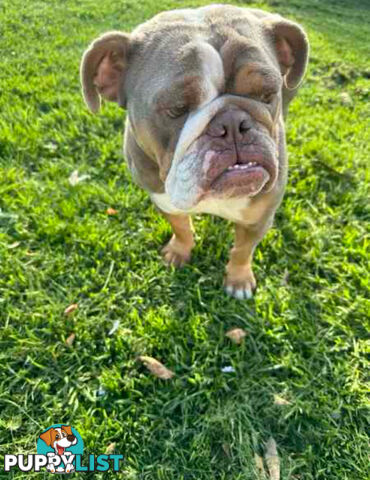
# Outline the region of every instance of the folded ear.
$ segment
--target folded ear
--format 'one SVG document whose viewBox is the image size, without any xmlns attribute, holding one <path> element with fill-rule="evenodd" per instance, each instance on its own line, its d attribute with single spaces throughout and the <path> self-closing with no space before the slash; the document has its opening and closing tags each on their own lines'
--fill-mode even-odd
<svg viewBox="0 0 370 480">
<path fill-rule="evenodd" d="M 289 89 L 294 89 L 298 87 L 305 73 L 308 61 L 309 45 L 307 36 L 303 29 L 297 24 L 283 18 L 278 15 L 275 15 L 264 20 L 267 30 L 271 33 L 275 46 L 277 56 L 280 66 L 282 74 L 285 75 L 285 86 Z"/>
<path fill-rule="evenodd" d="M 127 60 L 129 44 L 130 39 L 129 35 L 121 32 L 112 31 L 105 34 L 93 41 L 82 57 L 80 72 L 83 95 L 86 103 L 92 112 L 97 112 L 100 107 L 100 96 L 114 102 L 119 102 L 123 105 L 126 101 L 121 96 L 125 73 L 127 66 Z"/>
<path fill-rule="evenodd" d="M 71 426 L 63 425 L 62 424 L 61 429 L 67 433 L 67 435 L 71 435 L 73 434 Z"/>
<path fill-rule="evenodd" d="M 51 428 L 49 429 L 40 435 L 40 438 L 49 446 L 51 445 L 52 441 L 52 432 L 53 428 Z"/>
</svg>

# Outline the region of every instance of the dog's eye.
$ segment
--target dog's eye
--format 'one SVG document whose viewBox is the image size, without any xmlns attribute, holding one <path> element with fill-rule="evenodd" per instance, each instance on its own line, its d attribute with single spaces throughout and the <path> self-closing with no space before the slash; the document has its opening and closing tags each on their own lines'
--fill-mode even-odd
<svg viewBox="0 0 370 480">
<path fill-rule="evenodd" d="M 58 433 L 56 436 L 56 439 L 59 439 L 60 437 Z"/>
<path fill-rule="evenodd" d="M 177 105 L 177 106 L 170 108 L 166 110 L 167 115 L 171 118 L 178 118 L 188 112 L 188 108 L 187 105 Z"/>
</svg>

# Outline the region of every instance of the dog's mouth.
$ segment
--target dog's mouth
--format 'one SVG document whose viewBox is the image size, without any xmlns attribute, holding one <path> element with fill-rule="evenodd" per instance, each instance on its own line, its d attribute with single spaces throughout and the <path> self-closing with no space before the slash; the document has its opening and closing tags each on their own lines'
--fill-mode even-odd
<svg viewBox="0 0 370 480">
<path fill-rule="evenodd" d="M 220 195 L 225 194 L 229 196 L 246 195 L 252 197 L 263 191 L 268 191 L 272 186 L 276 178 L 276 167 L 275 163 L 271 157 L 271 153 L 266 151 L 259 145 L 251 145 L 243 145 L 238 152 L 237 158 L 234 157 L 230 165 L 230 161 L 225 163 L 218 161 L 219 167 L 218 171 L 214 172 L 215 176 L 210 184 L 209 190 L 211 194 Z"/>
<path fill-rule="evenodd" d="M 58 445 L 57 446 L 58 455 L 60 455 L 60 456 L 64 454 L 65 448 Z"/>
</svg>

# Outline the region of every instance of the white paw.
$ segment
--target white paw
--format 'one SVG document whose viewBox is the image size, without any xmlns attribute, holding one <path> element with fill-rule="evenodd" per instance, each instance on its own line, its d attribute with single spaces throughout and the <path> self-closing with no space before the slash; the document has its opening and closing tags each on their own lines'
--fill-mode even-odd
<svg viewBox="0 0 370 480">
<path fill-rule="evenodd" d="M 252 289 L 247 285 L 243 287 L 236 287 L 231 284 L 227 285 L 226 285 L 225 289 L 228 295 L 232 296 L 235 298 L 239 300 L 251 299 L 253 296 Z"/>
<path fill-rule="evenodd" d="M 239 300 L 247 300 L 253 298 L 253 293 L 256 287 L 256 281 L 251 268 L 248 265 L 247 267 L 235 269 L 232 273 L 229 271 L 226 277 L 225 282 L 225 289 L 228 294 Z"/>
</svg>

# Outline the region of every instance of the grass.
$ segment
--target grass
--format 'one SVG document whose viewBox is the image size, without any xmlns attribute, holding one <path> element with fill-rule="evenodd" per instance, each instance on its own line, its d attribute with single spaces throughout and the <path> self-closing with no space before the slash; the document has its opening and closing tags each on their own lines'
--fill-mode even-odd
<svg viewBox="0 0 370 480">
<path fill-rule="evenodd" d="M 84 49 L 95 36 L 110 29 L 129 30 L 159 11 L 180 6 L 196 6 L 208 2 L 108 0 L 31 1 L 3 0 L 0 6 L 0 319 L 0 469 L 4 453 L 33 453 L 38 434 L 53 423 L 69 422 L 81 433 L 87 452 L 100 454 L 114 441 L 117 453 L 124 453 L 124 473 L 93 476 L 145 480 L 255 480 L 253 456 L 272 434 L 278 444 L 283 480 L 364 480 L 369 478 L 367 425 L 366 341 L 369 324 L 368 226 L 369 132 L 368 7 L 366 1 L 273 0 L 256 4 L 302 22 L 308 32 L 312 45 L 311 62 L 306 80 L 289 113 L 288 132 L 291 178 L 274 226 L 257 251 L 254 268 L 260 285 L 255 300 L 243 303 L 226 297 L 221 290 L 223 270 L 232 240 L 231 228 L 223 220 L 205 216 L 196 218 L 197 242 L 192 263 L 180 272 L 163 267 L 158 252 L 171 233 L 168 226 L 156 212 L 145 193 L 133 185 L 121 155 L 123 113 L 113 105 L 106 105 L 98 117 L 88 113 L 81 99 L 78 75 L 79 60 Z M 139 355 L 152 355 L 177 373 L 168 383 L 155 378 L 135 359 Z M 242 347 L 231 344 L 224 332 L 237 325 L 249 333 Z M 74 169 L 92 178 L 72 188 L 67 179 Z M 64 308 L 76 301 L 80 306 L 71 316 L 63 316 Z M 280 395 L 290 403 L 276 406 L 273 395 Z M 117 332 L 107 335 L 115 321 L 120 322 Z M 223 366 L 234 366 L 235 373 L 222 373 Z M 118 210 L 118 215 L 107 216 L 109 206 Z M 76 335 L 73 345 L 65 344 L 72 332 Z M 20 472 L 5 478 L 26 478 Z"/>
</svg>

